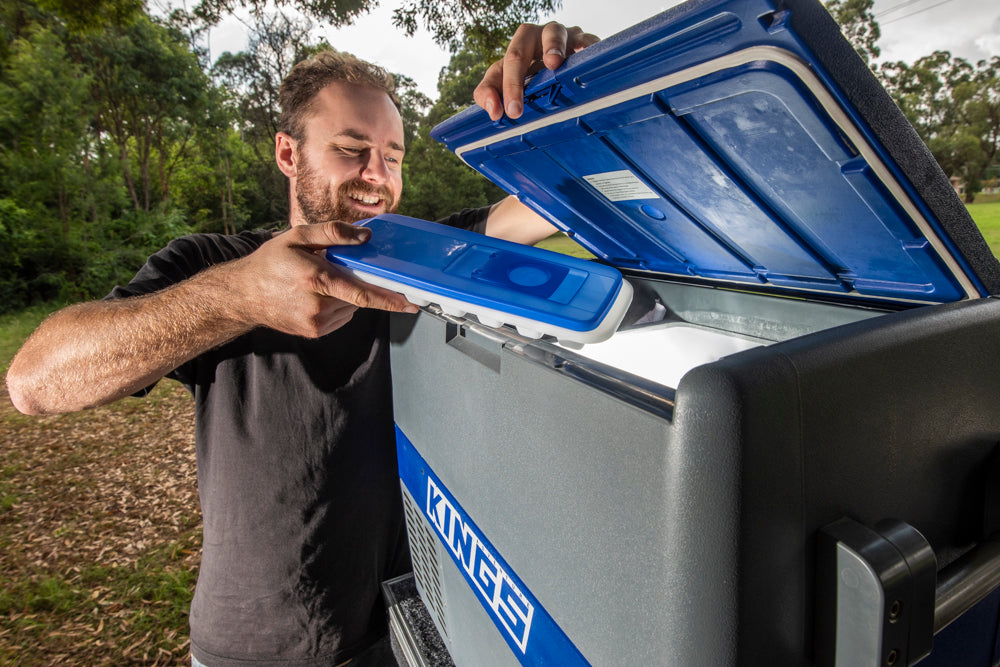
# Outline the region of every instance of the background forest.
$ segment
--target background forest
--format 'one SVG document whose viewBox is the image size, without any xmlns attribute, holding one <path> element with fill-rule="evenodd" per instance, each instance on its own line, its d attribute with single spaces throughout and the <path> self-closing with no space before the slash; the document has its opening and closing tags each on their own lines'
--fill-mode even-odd
<svg viewBox="0 0 1000 667">
<path fill-rule="evenodd" d="M 227 232 L 280 225 L 286 218 L 286 185 L 273 160 L 278 83 L 295 62 L 327 44 L 309 41 L 313 21 L 347 24 L 375 0 L 252 0 L 252 23 L 247 50 L 209 62 L 202 38 L 208 28 L 233 9 L 230 0 L 203 0 L 192 9 L 156 17 L 138 0 L 6 0 L 0 10 L 0 314 L 40 302 L 69 301 L 103 296 L 114 284 L 127 281 L 148 255 L 176 236 L 194 232 Z M 426 136 L 429 128 L 467 105 L 487 63 L 499 57 L 514 26 L 556 8 L 558 0 L 413 0 L 395 12 L 396 27 L 410 33 L 424 26 L 454 55 L 439 76 L 437 101 L 426 98 L 403 73 L 396 74 L 408 132 L 401 213 L 432 220 L 458 209 L 493 202 L 503 194 Z M 877 63 L 879 28 L 871 12 L 872 0 L 833 0 L 828 7 L 926 141 L 947 174 L 961 178 L 969 198 L 996 181 L 997 148 L 1000 143 L 1000 58 L 974 63 L 937 52 L 914 63 Z"/>
</svg>

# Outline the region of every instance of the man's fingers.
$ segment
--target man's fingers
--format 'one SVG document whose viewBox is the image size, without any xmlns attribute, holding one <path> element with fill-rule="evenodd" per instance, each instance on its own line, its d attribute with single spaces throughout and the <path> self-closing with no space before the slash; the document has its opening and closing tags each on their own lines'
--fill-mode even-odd
<svg viewBox="0 0 1000 667">
<path fill-rule="evenodd" d="M 576 26 L 568 29 L 567 41 L 568 49 L 568 54 L 572 54 L 580 51 L 600 41 L 600 38 L 593 34 L 584 32 L 581 28 Z"/>
<path fill-rule="evenodd" d="M 542 59 L 548 69 L 554 70 L 563 64 L 567 55 L 568 36 L 569 32 L 566 27 L 559 23 L 553 21 L 544 26 L 541 37 Z"/>
<path fill-rule="evenodd" d="M 502 63 L 502 84 L 501 91 L 504 104 L 504 108 L 509 118 L 517 118 L 521 116 L 523 111 L 523 97 L 524 79 L 531 63 L 541 58 L 541 27 L 533 24 L 522 24 L 517 30 L 508 47 Z"/>
<path fill-rule="evenodd" d="M 320 295 L 335 298 L 361 308 L 373 308 L 397 312 L 417 312 L 417 307 L 411 304 L 400 294 L 365 282 L 355 277 L 349 272 L 322 259 L 319 264 L 320 268 L 315 277 L 314 291 Z M 322 249 L 330 246 L 343 245 L 357 245 L 367 242 L 371 236 L 371 230 L 342 222 L 329 222 L 315 225 L 301 225 L 292 229 L 291 245 L 312 249 Z"/>
<path fill-rule="evenodd" d="M 328 270 L 320 276 L 315 291 L 320 294 L 340 300 L 361 308 L 370 308 L 384 310 L 392 312 L 402 312 L 415 313 L 419 311 L 418 307 L 408 302 L 402 294 L 365 282 L 346 271 L 334 265 L 329 265 Z"/>
<path fill-rule="evenodd" d="M 493 121 L 499 120 L 504 112 L 501 96 L 499 91 L 503 81 L 503 60 L 497 60 L 487 70 L 483 79 L 474 91 L 473 97 L 476 103 L 485 110 Z"/>
<path fill-rule="evenodd" d="M 557 22 L 553 21 L 543 26 L 532 24 L 522 24 L 514 34 L 503 59 L 492 64 L 475 90 L 473 96 L 476 103 L 485 110 L 493 121 L 499 120 L 504 114 L 513 119 L 519 118 L 523 112 L 523 99 L 524 81 L 527 74 L 535 72 L 543 66 L 555 70 L 563 64 L 568 56 L 599 41 L 595 35 L 583 32 L 579 27 L 568 28 Z"/>
<path fill-rule="evenodd" d="M 283 235 L 287 237 L 289 245 L 295 245 L 318 249 L 334 245 L 359 245 L 368 241 L 371 236 L 371 230 L 365 227 L 360 227 L 344 222 L 333 222 L 295 226 Z"/>
</svg>

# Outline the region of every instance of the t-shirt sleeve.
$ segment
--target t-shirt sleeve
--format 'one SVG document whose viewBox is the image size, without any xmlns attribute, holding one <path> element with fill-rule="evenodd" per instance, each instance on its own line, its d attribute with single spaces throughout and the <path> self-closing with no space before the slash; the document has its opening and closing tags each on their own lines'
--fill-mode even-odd
<svg viewBox="0 0 1000 667">
<path fill-rule="evenodd" d="M 172 241 L 165 247 L 149 257 L 143 266 L 126 286 L 115 286 L 105 299 L 125 298 L 153 293 L 190 278 L 208 266 L 200 247 L 193 237 L 182 237 Z"/>
<path fill-rule="evenodd" d="M 237 236 L 226 237 L 222 235 L 204 234 L 181 237 L 172 241 L 166 246 L 149 257 L 145 263 L 127 285 L 114 287 L 105 299 L 129 298 L 154 293 L 190 278 L 212 265 L 238 258 L 251 252 L 262 243 L 266 235 L 246 232 Z M 189 386 L 194 360 L 170 372 L 166 375 Z M 134 395 L 139 396 L 146 395 L 156 383 Z"/>
<path fill-rule="evenodd" d="M 436 222 L 450 226 L 464 229 L 476 232 L 481 234 L 485 234 L 487 220 L 491 206 L 477 208 L 467 208 L 439 220 Z"/>
<path fill-rule="evenodd" d="M 116 285 L 105 298 L 109 300 L 133 297 L 154 293 L 191 277 L 208 266 L 201 262 L 202 256 L 197 241 L 192 237 L 183 237 L 171 241 L 168 245 L 149 257 L 146 262 L 127 285 Z M 166 375 L 184 383 L 184 370 L 183 366 Z M 132 395 L 139 397 L 147 395 L 155 386 L 156 382 Z"/>
</svg>

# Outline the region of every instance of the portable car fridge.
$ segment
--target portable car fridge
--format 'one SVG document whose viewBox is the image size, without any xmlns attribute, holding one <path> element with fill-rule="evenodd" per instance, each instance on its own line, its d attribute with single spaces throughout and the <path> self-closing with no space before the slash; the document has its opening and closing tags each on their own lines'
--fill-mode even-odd
<svg viewBox="0 0 1000 667">
<path fill-rule="evenodd" d="M 527 87 L 524 117 L 495 123 L 473 108 L 440 125 L 433 133 L 466 161 L 573 236 L 602 262 L 619 267 L 635 290 L 633 307 L 612 339 L 576 349 L 430 309 L 393 320 L 391 352 L 400 475 L 420 605 L 457 665 L 809 665 L 995 664 L 1000 573 L 996 540 L 1000 406 L 1000 270 L 945 175 L 820 5 L 810 0 L 716 0 L 684 4 L 574 55 L 560 71 L 539 73 Z M 410 619 L 392 616 L 397 636 L 411 636 Z M 432 660 L 410 646 L 418 663 Z"/>
</svg>

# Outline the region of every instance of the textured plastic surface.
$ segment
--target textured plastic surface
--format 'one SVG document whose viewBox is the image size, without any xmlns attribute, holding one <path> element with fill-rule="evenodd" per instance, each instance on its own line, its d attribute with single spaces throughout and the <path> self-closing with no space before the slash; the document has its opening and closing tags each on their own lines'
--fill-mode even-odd
<svg viewBox="0 0 1000 667">
<path fill-rule="evenodd" d="M 327 259 L 352 271 L 365 281 L 402 293 L 419 306 L 436 303 L 448 314 L 463 316 L 472 313 L 487 326 L 514 325 L 522 335 L 534 338 L 549 334 L 562 341 L 582 344 L 604 340 L 612 336 L 631 302 L 632 288 L 615 268 L 405 216 L 386 214 L 357 224 L 372 229 L 371 241 L 358 246 L 335 246 L 328 249 Z"/>
<path fill-rule="evenodd" d="M 811 665 L 815 531 L 845 515 L 871 526 L 888 517 L 900 517 L 925 534 L 942 566 L 977 538 L 981 495 L 1000 428 L 995 398 L 1000 388 L 1000 348 L 981 344 L 1000 335 L 1000 302 L 979 299 L 885 315 L 735 354 L 688 371 L 672 395 L 673 413 L 664 418 L 626 397 L 619 382 L 598 383 L 597 373 L 578 360 L 561 361 L 544 341 L 525 347 L 496 341 L 499 373 L 448 343 L 448 322 L 430 315 L 396 319 L 392 363 L 395 422 L 488 541 L 591 664 L 657 665 L 667 656 L 677 665 Z M 474 627 L 504 640 L 452 560 L 450 547 L 442 547 L 437 571 L 453 573 L 441 591 L 452 653 L 458 666 L 508 664 L 483 658 Z M 756 299 L 733 292 L 733 313 Z M 993 642 L 996 615 L 991 630 L 967 640 Z"/>
<path fill-rule="evenodd" d="M 843 92 L 855 82 L 836 81 L 820 66 L 792 18 L 808 3 L 787 3 L 778 8 L 763 0 L 732 2 L 692 2 L 670 10 L 573 56 L 562 70 L 540 73 L 526 89 L 527 110 L 520 120 L 492 123 L 483 111 L 474 107 L 439 125 L 431 134 L 492 180 L 547 217 L 599 257 L 615 265 L 676 276 L 808 292 L 825 292 L 848 298 L 940 303 L 988 293 L 951 236 L 979 237 L 973 252 L 986 247 L 970 219 L 941 221 L 932 211 L 870 127 L 902 117 L 897 110 L 865 119 Z M 920 185 L 948 180 L 938 171 Z M 922 146 L 915 134 L 897 140 Z M 997 264 L 992 257 L 976 257 L 989 268 Z"/>
</svg>

